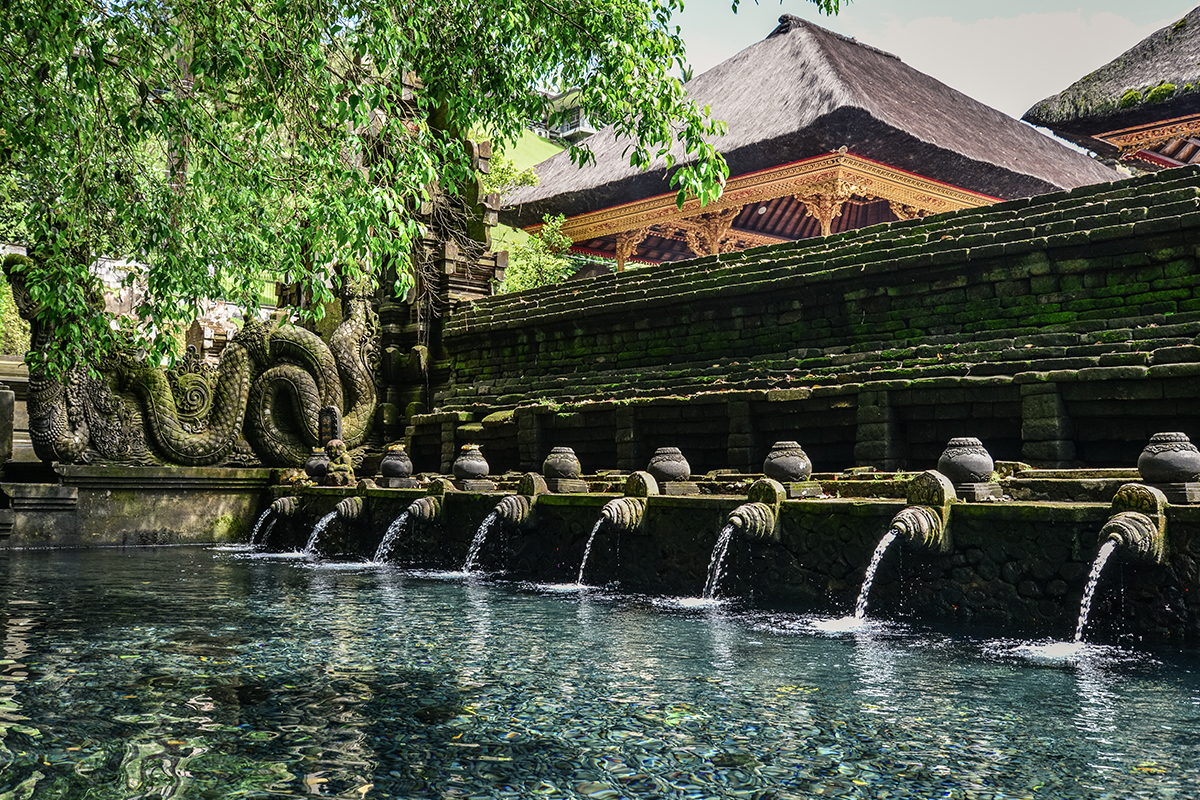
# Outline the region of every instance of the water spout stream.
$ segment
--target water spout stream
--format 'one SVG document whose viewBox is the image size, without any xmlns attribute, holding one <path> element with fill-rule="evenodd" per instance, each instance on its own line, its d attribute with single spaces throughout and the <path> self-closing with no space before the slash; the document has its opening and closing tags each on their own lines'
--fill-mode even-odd
<svg viewBox="0 0 1200 800">
<path fill-rule="evenodd" d="M 592 529 L 586 544 L 585 549 L 578 573 L 576 583 L 582 586 L 584 581 L 584 571 L 587 564 L 594 540 L 605 520 L 602 516 L 595 524 Z"/>
<path fill-rule="evenodd" d="M 470 573 L 474 567 L 489 532 L 499 517 L 497 512 L 493 511 L 485 518 L 477 530 L 471 543 L 462 571 L 466 573 Z"/>
<path fill-rule="evenodd" d="M 258 536 L 264 523 L 273 510 L 273 508 L 269 507 L 265 509 L 257 520 L 252 530 L 249 540 L 249 545 L 252 547 L 258 544 Z"/>
<path fill-rule="evenodd" d="M 856 603 L 854 615 L 855 619 L 863 619 L 866 613 L 869 595 L 876 572 L 881 561 L 891 543 L 897 538 L 899 531 L 893 528 L 888 531 L 878 543 L 864 577 L 863 583 Z"/>
<path fill-rule="evenodd" d="M 382 562 L 389 559 L 396 540 L 404 529 L 409 517 L 409 512 L 406 510 L 391 523 L 380 543 L 372 559 L 375 562 Z"/>
<path fill-rule="evenodd" d="M 306 554 L 313 554 L 317 552 L 316 548 L 319 541 L 320 536 L 334 519 L 338 516 L 338 512 L 335 510 L 322 517 L 314 527 L 312 532 L 303 552 Z"/>
<path fill-rule="evenodd" d="M 1095 591 L 1102 571 L 1105 564 L 1118 545 L 1117 541 L 1109 538 L 1102 546 L 1092 566 L 1082 600 L 1075 634 L 1074 641 L 1081 642 L 1090 611 Z"/>
<path fill-rule="evenodd" d="M 706 582 L 702 595 L 702 599 L 714 599 L 723 573 L 724 561 L 736 528 L 733 523 L 729 523 L 724 526 L 719 535 L 711 555 Z"/>
</svg>

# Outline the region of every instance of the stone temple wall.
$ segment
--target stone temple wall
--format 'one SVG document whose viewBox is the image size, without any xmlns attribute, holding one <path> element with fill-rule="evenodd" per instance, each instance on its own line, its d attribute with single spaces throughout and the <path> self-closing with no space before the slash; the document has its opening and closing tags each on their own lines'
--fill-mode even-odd
<svg viewBox="0 0 1200 800">
<path fill-rule="evenodd" d="M 536 467 L 552 446 L 574 446 L 586 470 L 643 468 L 657 446 L 679 446 L 697 473 L 720 468 L 756 471 L 774 440 L 796 439 L 822 471 L 869 464 L 884 469 L 931 467 L 951 436 L 978 435 L 997 459 L 1025 461 L 1037 466 L 1133 466 L 1144 443 L 1158 430 L 1179 430 L 1200 439 L 1200 271 L 1200 169 L 1185 169 L 800 242 L 645 268 L 476 302 L 454 310 L 444 322 L 441 351 L 434 353 L 433 411 L 409 419 L 409 445 L 418 469 L 447 469 L 459 444 L 480 442 L 495 471 Z"/>
</svg>

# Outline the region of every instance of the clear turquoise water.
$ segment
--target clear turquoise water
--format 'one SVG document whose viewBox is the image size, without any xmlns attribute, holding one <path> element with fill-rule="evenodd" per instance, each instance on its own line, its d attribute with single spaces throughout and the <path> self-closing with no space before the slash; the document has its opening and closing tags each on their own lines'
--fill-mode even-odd
<svg viewBox="0 0 1200 800">
<path fill-rule="evenodd" d="M 836 636 L 814 632 L 814 620 L 782 612 L 408 574 L 372 565 L 321 565 L 297 558 L 263 558 L 233 551 L 173 548 L 79 552 L 14 552 L 0 558 L 0 798 L 269 798 L 301 795 L 349 798 L 536 797 L 643 798 L 811 798 L 1199 797 L 1200 786 L 1200 681 L 1188 665 L 1195 654 L 1086 648 L 1068 661 L 1029 657 L 1020 643 L 877 622 Z"/>
</svg>

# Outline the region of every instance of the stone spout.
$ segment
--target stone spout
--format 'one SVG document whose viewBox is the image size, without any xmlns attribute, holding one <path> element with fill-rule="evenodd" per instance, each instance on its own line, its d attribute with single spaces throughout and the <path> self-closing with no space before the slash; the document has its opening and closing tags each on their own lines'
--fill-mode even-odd
<svg viewBox="0 0 1200 800">
<path fill-rule="evenodd" d="M 429 495 L 424 497 L 419 498 L 412 503 L 407 510 L 410 518 L 424 522 L 433 522 L 440 519 L 442 507 L 441 498 L 433 495 Z"/>
<path fill-rule="evenodd" d="M 336 509 L 339 519 L 346 521 L 350 521 L 357 520 L 363 513 L 365 505 L 362 498 L 357 496 L 343 499 L 336 505 Z"/>
<path fill-rule="evenodd" d="M 946 534 L 946 526 L 942 515 L 934 508 L 922 505 L 907 506 L 892 518 L 890 528 L 896 530 L 904 540 L 917 547 L 945 552 L 949 549 Z"/>
<path fill-rule="evenodd" d="M 749 502 L 740 506 L 730 513 L 729 522 L 742 535 L 750 539 L 780 541 L 779 518 L 783 500 L 786 498 L 786 491 L 781 483 L 773 479 L 767 478 L 755 481 L 748 490 L 747 497 Z"/>
<path fill-rule="evenodd" d="M 289 518 L 296 514 L 300 507 L 299 499 L 293 496 L 279 498 L 272 502 L 269 508 L 279 517 Z"/>
<path fill-rule="evenodd" d="M 1141 561 L 1163 564 L 1165 548 L 1162 535 L 1154 521 L 1146 515 L 1139 512 L 1127 511 L 1118 514 L 1110 518 L 1101 529 L 1100 536 L 1102 541 L 1113 540 L 1129 556 Z"/>
<path fill-rule="evenodd" d="M 519 527 L 527 523 L 530 519 L 533 506 L 532 498 L 524 495 L 510 495 L 505 497 L 499 502 L 494 511 L 498 519 L 513 527 Z"/>
<path fill-rule="evenodd" d="M 1099 536 L 1101 542 L 1112 540 L 1130 557 L 1147 563 L 1166 564 L 1166 497 L 1159 489 L 1141 484 L 1124 484 L 1115 495 L 1112 505 L 1113 514 L 1101 529 Z"/>
<path fill-rule="evenodd" d="M 776 525 L 776 511 L 770 506 L 761 502 L 751 502 L 739 506 L 729 514 L 729 523 L 743 536 L 753 539 L 772 539 Z"/>
<path fill-rule="evenodd" d="M 614 529 L 624 532 L 631 532 L 640 527 L 647 502 L 643 498 L 627 497 L 620 497 L 609 502 L 601 509 L 601 515 Z"/>
</svg>

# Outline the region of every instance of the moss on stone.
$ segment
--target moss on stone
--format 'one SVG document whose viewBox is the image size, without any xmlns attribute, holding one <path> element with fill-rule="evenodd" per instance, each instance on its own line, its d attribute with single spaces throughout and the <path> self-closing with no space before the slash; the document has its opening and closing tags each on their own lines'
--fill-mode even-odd
<svg viewBox="0 0 1200 800">
<path fill-rule="evenodd" d="M 1131 89 L 1123 94 L 1119 102 L 1122 109 L 1128 109 L 1138 104 L 1141 100 L 1141 91 L 1136 89 Z"/>
</svg>

